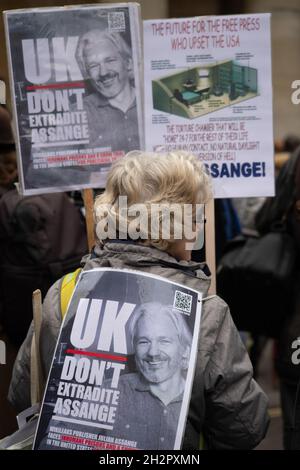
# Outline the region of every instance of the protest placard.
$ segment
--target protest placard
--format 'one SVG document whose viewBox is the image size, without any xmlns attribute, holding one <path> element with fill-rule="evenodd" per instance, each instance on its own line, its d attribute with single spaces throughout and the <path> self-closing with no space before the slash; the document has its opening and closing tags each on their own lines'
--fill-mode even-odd
<svg viewBox="0 0 300 470">
<path fill-rule="evenodd" d="M 124 156 L 128 151 L 143 147 L 143 132 L 140 71 L 141 61 L 140 13 L 138 4 L 117 4 L 111 5 L 61 7 L 5 11 L 6 35 L 10 74 L 10 79 L 17 133 L 17 143 L 20 189 L 23 194 L 33 194 L 91 187 L 104 187 L 108 170 L 112 162 Z"/>
<path fill-rule="evenodd" d="M 270 14 L 243 15 L 151 20 L 144 21 L 145 128 L 146 146 L 148 150 L 172 151 L 178 149 L 186 150 L 196 154 L 205 163 L 213 178 L 216 198 L 262 196 L 274 196 L 274 156 L 273 146 Z"/>
<path fill-rule="evenodd" d="M 45 393 L 35 440 L 34 449 L 112 450 L 139 449 L 180 449 L 185 427 L 197 354 L 197 346 L 200 329 L 201 305 L 201 296 L 198 292 L 160 277 L 133 271 L 101 268 L 82 272 L 72 298 L 59 336 Z"/>
</svg>

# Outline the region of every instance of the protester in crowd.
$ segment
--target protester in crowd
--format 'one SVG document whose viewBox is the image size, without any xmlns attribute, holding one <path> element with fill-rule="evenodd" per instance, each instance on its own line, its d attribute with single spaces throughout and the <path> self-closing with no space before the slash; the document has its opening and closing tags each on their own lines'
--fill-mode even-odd
<svg viewBox="0 0 300 470">
<path fill-rule="evenodd" d="M 14 184 L 17 180 L 17 166 L 15 152 L 15 146 L 12 132 L 10 122 L 10 116 L 8 111 L 4 105 L 0 105 L 0 197 L 7 191 L 13 188 Z"/>
<path fill-rule="evenodd" d="M 146 222 L 141 228 L 141 233 L 146 234 L 146 239 L 141 238 L 135 241 L 129 239 L 99 240 L 91 255 L 84 260 L 84 270 L 102 267 L 140 270 L 165 277 L 173 281 L 199 291 L 203 294 L 203 307 L 196 369 L 183 444 L 183 448 L 199 448 L 200 432 L 204 435 L 207 447 L 218 449 L 252 449 L 263 439 L 268 425 L 267 398 L 253 378 L 250 360 L 234 325 L 227 305 L 215 295 L 207 296 L 210 278 L 205 266 L 191 261 L 191 246 L 184 237 L 178 239 L 174 236 L 175 218 L 170 220 L 172 229 L 168 238 L 164 240 L 162 229 L 154 239 L 147 218 Z M 203 164 L 194 156 L 186 152 L 175 152 L 164 154 L 140 152 L 131 152 L 124 158 L 115 163 L 109 174 L 106 190 L 95 202 L 96 230 L 99 237 L 99 224 L 106 225 L 110 217 L 119 222 L 125 215 L 119 213 L 119 196 L 127 196 L 128 207 L 136 203 L 143 203 L 148 211 L 149 219 L 151 207 L 160 203 L 177 204 L 183 209 L 185 204 L 190 204 L 195 209 L 197 204 L 204 204 L 212 197 L 211 182 Z M 45 375 L 49 373 L 52 358 L 61 323 L 60 293 L 62 281 L 58 281 L 50 289 L 44 302 L 40 344 L 42 365 Z M 30 349 L 33 328 L 32 325 L 20 350 L 15 364 L 9 397 L 12 403 L 20 410 L 30 405 L 30 384 L 29 371 Z M 128 214 L 128 223 L 131 218 Z"/>
<path fill-rule="evenodd" d="M 78 265 L 82 256 L 87 252 L 87 242 L 84 221 L 79 210 L 73 203 L 67 194 L 62 193 L 23 197 L 18 192 L 15 185 L 18 179 L 15 148 L 11 127 L 10 116 L 7 110 L 1 106 L 0 111 L 0 193 L 1 197 L 0 202 L 0 323 L 12 343 L 18 347 L 22 344 L 32 319 L 32 292 L 39 287 L 44 295 L 56 279 Z"/>
<path fill-rule="evenodd" d="M 83 109 L 87 117 L 89 138 L 88 145 L 90 149 L 102 150 L 106 152 L 119 152 L 118 157 L 131 150 L 140 148 L 140 138 L 137 109 L 136 94 L 134 83 L 134 74 L 131 48 L 120 33 L 97 29 L 92 29 L 80 37 L 76 53 L 76 57 L 86 84 L 87 93 L 83 98 Z M 69 167 L 48 169 L 34 168 L 32 155 L 28 167 L 24 169 L 24 175 L 27 185 L 33 188 L 58 186 L 58 180 L 61 186 L 68 186 L 71 182 L 76 186 L 95 182 L 94 186 L 104 187 L 110 161 L 101 167 L 101 174 L 99 170 L 99 164 L 81 165 L 73 165 Z M 71 110 L 75 112 L 79 110 L 72 102 Z M 61 150 L 58 145 L 57 150 Z M 53 147 L 53 151 L 57 148 Z"/>
<path fill-rule="evenodd" d="M 90 145 L 94 147 L 108 147 L 113 150 L 122 150 L 126 152 L 139 148 L 140 144 L 139 137 L 135 88 L 133 78 L 133 69 L 132 52 L 130 47 L 119 33 L 111 33 L 97 29 L 93 29 L 85 34 L 80 38 L 77 53 L 77 58 L 84 76 L 91 84 L 92 92 L 83 99 L 89 123 Z"/>
<path fill-rule="evenodd" d="M 300 336 L 300 292 L 299 288 L 300 282 L 300 170 L 300 147 L 298 147 L 282 168 L 276 180 L 276 197 L 268 199 L 257 215 L 256 224 L 259 231 L 263 234 L 270 231 L 273 223 L 282 220 L 287 226 L 287 230 L 294 240 L 297 254 L 295 271 L 293 277 L 292 293 L 291 297 L 286 299 L 286 319 L 279 339 L 276 364 L 280 380 L 281 403 L 282 407 L 284 430 L 284 448 L 288 450 L 300 450 L 300 371 L 298 363 L 292 360 L 292 356 L 295 351 L 295 342 Z"/>
<path fill-rule="evenodd" d="M 14 431 L 16 427 L 16 421 L 14 411 L 7 401 L 7 395 L 10 377 L 14 359 L 17 353 L 17 348 L 12 347 L 9 343 L 6 333 L 3 327 L 3 305 L 1 299 L 3 295 L 3 288 L 0 281 L 0 338 L 6 346 L 6 364 L 0 366 L 0 403 L 1 415 L 0 424 L 0 438 Z M 8 191 L 14 188 L 14 184 L 17 180 L 17 166 L 15 152 L 15 146 L 10 123 L 10 115 L 7 109 L 4 105 L 0 105 L 0 202 L 3 195 Z M 0 238 L 0 257 L 3 247 Z"/>
<path fill-rule="evenodd" d="M 232 204 L 238 216 L 241 226 L 241 232 L 245 235 L 255 235 L 257 232 L 255 222 L 255 218 L 258 212 L 263 205 L 266 199 L 265 197 L 251 197 L 247 198 L 237 198 L 231 199 Z M 256 378 L 258 374 L 258 365 L 264 349 L 267 343 L 268 338 L 260 335 L 243 332 L 242 334 L 245 344 L 250 344 L 249 350 L 249 354 L 254 371 L 254 377 Z"/>
</svg>

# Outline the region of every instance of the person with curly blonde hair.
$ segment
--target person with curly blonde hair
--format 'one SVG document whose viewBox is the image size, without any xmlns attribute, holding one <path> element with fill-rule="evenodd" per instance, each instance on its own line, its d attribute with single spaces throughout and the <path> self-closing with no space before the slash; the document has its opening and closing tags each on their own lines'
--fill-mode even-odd
<svg viewBox="0 0 300 470">
<path fill-rule="evenodd" d="M 151 152 L 133 151 L 124 158 L 115 163 L 113 169 L 109 174 L 105 192 L 96 198 L 95 207 L 96 232 L 101 243 L 111 227 L 115 228 L 115 238 L 130 238 L 130 230 L 137 233 L 136 237 L 145 245 L 155 247 L 175 255 L 178 250 L 185 247 L 185 223 L 190 215 L 195 230 L 196 222 L 202 223 L 201 208 L 212 196 L 212 184 L 204 166 L 196 157 L 187 152 L 155 153 Z M 182 255 L 187 259 L 191 259 L 191 250 L 183 250 Z M 169 237 L 165 237 L 164 224 L 169 228 Z M 129 210 L 125 211 L 121 204 L 124 199 Z M 133 217 L 138 210 L 144 217 Z M 152 229 L 156 221 L 156 230 Z"/>
<path fill-rule="evenodd" d="M 210 274 L 205 265 L 191 261 L 191 240 L 183 234 L 181 238 L 175 236 L 176 229 L 185 227 L 185 221 L 180 216 L 180 211 L 191 206 L 191 214 L 195 216 L 197 205 L 206 203 L 212 196 L 211 181 L 203 164 L 192 154 L 181 151 L 162 154 L 143 152 L 132 152 L 113 165 L 108 176 L 106 191 L 95 201 L 95 217 L 98 240 L 90 256 L 84 259 L 84 270 L 99 268 L 112 268 L 145 272 L 162 277 L 202 293 L 202 313 L 196 367 L 183 443 L 183 449 L 199 449 L 200 433 L 204 436 L 206 447 L 214 449 L 252 449 L 263 439 L 268 426 L 267 397 L 253 378 L 253 370 L 247 353 L 231 317 L 228 306 L 216 295 L 208 296 Z M 160 350 L 160 358 L 149 359 L 150 353 L 142 343 L 137 358 L 141 374 L 147 378 L 148 384 L 141 386 L 137 379 L 126 383 L 129 393 L 139 390 L 139 402 L 135 402 L 135 425 L 126 422 L 126 405 L 122 416 L 117 417 L 123 422 L 130 436 L 132 426 L 136 432 L 146 433 L 148 429 L 155 429 L 156 449 L 166 449 L 171 444 L 170 431 L 180 396 L 181 381 L 179 371 L 189 356 L 182 337 L 170 316 L 160 319 L 160 306 L 154 306 L 156 299 L 151 298 L 151 317 L 143 311 L 150 309 L 150 303 L 144 303 L 142 318 L 138 318 L 132 329 L 133 341 L 136 351 L 142 328 L 147 333 L 148 340 L 156 341 L 159 336 L 160 324 L 174 340 L 172 355 Z M 41 359 L 44 372 L 49 372 L 62 318 L 60 305 L 61 279 L 51 287 L 44 301 L 41 331 Z M 29 356 L 32 334 L 32 328 L 18 355 L 10 388 L 10 400 L 19 410 L 30 405 Z M 167 399 L 159 384 L 170 378 L 162 362 L 163 356 L 173 369 L 175 382 L 180 386 L 177 395 L 173 386 Z M 141 397 L 147 390 L 151 395 L 151 406 L 147 408 Z M 147 221 L 153 221 L 152 207 L 157 225 L 154 237 Z M 173 205 L 176 215 L 171 210 L 164 219 L 162 205 Z M 112 239 L 104 236 L 111 223 L 115 224 Z M 126 198 L 128 209 L 120 208 L 120 197 Z M 143 213 L 143 217 L 136 218 L 138 209 Z M 171 231 L 165 230 L 168 221 Z M 192 221 L 196 228 L 197 219 Z M 131 231 L 131 221 L 135 227 Z M 171 212 L 170 220 L 166 220 Z"/>
</svg>

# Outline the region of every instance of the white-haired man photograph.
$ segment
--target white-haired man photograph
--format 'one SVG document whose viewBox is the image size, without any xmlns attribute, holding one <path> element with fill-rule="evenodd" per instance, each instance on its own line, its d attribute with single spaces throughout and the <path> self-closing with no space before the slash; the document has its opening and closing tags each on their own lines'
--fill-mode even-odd
<svg viewBox="0 0 300 470">
<path fill-rule="evenodd" d="M 104 147 L 116 151 L 122 150 L 126 152 L 140 148 L 136 98 L 134 83 L 133 61 L 131 48 L 120 33 L 111 33 L 97 29 L 93 29 L 86 33 L 80 38 L 77 51 L 77 59 L 84 77 L 91 86 L 91 93 L 84 97 L 84 108 L 87 113 L 90 137 L 90 145 L 94 147 Z"/>
<path fill-rule="evenodd" d="M 180 415 L 192 340 L 192 336 L 183 314 L 177 311 L 171 306 L 162 304 L 158 302 L 148 302 L 139 306 L 132 315 L 129 330 L 129 335 L 135 359 L 136 372 L 122 375 L 118 387 L 120 391 L 120 396 L 113 433 L 116 436 L 137 442 L 138 447 L 151 449 L 173 449 Z"/>
</svg>

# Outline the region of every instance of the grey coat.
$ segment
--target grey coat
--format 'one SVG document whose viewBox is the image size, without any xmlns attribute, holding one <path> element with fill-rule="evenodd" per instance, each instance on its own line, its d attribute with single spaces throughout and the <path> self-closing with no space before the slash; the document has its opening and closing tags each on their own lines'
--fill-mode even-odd
<svg viewBox="0 0 300 470">
<path fill-rule="evenodd" d="M 217 449 L 250 449 L 255 447 L 265 436 L 269 420 L 267 413 L 267 398 L 252 376 L 252 367 L 247 353 L 233 322 L 227 305 L 217 295 L 204 300 L 197 362 L 183 448 L 198 449 L 200 432 L 204 434 L 207 447 Z M 103 249 L 96 248 L 94 257 L 87 256 L 84 260 L 84 270 L 96 267 L 130 268 L 158 275 L 200 291 L 206 298 L 210 280 L 201 269 L 201 264 L 193 262 L 178 261 L 166 253 L 156 249 L 135 244 L 107 242 Z M 60 299 L 60 289 L 61 281 L 57 281 L 50 289 L 44 301 L 40 348 L 42 364 L 45 374 L 48 374 L 61 322 Z M 30 347 L 33 327 L 31 326 L 17 357 L 9 392 L 9 400 L 17 409 L 22 410 L 30 405 Z"/>
</svg>

